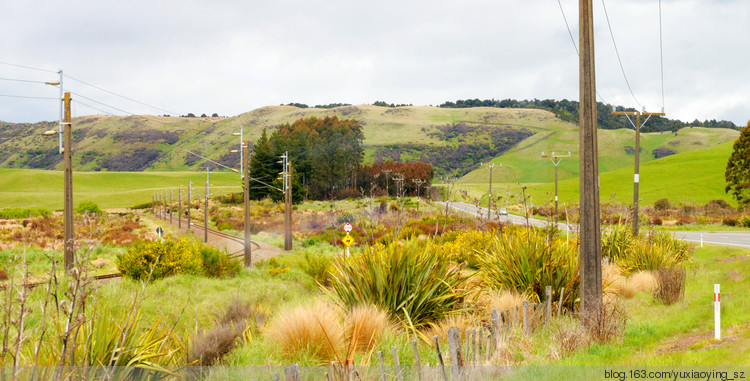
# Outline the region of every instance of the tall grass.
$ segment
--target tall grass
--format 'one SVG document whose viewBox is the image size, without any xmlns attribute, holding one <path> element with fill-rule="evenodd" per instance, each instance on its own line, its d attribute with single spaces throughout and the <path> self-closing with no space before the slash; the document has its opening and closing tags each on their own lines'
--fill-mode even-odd
<svg viewBox="0 0 750 381">
<path fill-rule="evenodd" d="M 615 225 L 611 230 L 602 236 L 602 256 L 609 256 L 612 261 L 617 264 L 624 274 L 628 274 L 643 270 L 655 271 L 661 268 L 671 268 L 689 259 L 689 244 L 676 238 L 668 232 L 652 231 L 634 236 L 629 228 L 621 225 Z"/>
<path fill-rule="evenodd" d="M 408 241 L 404 243 L 396 243 L 385 246 L 379 244 L 365 249 L 361 254 L 337 260 L 331 270 L 331 292 L 336 299 L 349 308 L 361 305 L 372 304 L 381 308 L 410 328 L 419 329 L 448 315 L 462 311 L 463 303 L 470 291 L 465 285 L 467 278 L 462 272 L 460 267 L 445 260 L 430 244 L 417 241 Z"/>
<path fill-rule="evenodd" d="M 551 239 L 545 234 L 532 231 L 527 232 L 521 229 L 509 229 L 505 234 L 493 237 L 486 250 L 480 250 L 479 260 L 480 264 L 480 272 L 487 283 L 493 288 L 514 291 L 522 294 L 533 302 L 539 302 L 544 299 L 546 286 L 551 286 L 553 290 L 559 290 L 564 286 L 566 294 L 563 301 L 564 305 L 572 308 L 577 298 L 579 288 L 578 257 L 576 247 L 558 239 Z"/>
</svg>

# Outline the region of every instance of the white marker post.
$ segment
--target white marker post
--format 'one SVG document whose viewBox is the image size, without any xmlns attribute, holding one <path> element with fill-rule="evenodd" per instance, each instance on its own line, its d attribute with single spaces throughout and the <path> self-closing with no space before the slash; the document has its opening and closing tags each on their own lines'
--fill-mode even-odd
<svg viewBox="0 0 750 381">
<path fill-rule="evenodd" d="M 720 341 L 721 337 L 720 326 L 721 325 L 720 306 L 720 284 L 714 284 L 714 295 L 715 317 L 715 339 Z"/>
</svg>

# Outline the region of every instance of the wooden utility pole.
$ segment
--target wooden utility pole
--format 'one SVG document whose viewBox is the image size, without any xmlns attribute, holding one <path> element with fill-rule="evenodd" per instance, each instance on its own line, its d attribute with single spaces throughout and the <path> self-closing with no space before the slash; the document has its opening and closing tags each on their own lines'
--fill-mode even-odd
<svg viewBox="0 0 750 381">
<path fill-rule="evenodd" d="M 550 158 L 555 168 L 555 177 L 554 175 L 555 183 L 555 213 L 554 220 L 555 224 L 557 223 L 558 213 L 558 166 L 562 159 L 572 157 L 569 151 L 567 155 L 561 154 L 556 154 L 554 151 L 550 154 L 545 154 L 543 151 L 541 157 L 546 158 Z"/>
<path fill-rule="evenodd" d="M 635 153 L 634 176 L 634 187 L 633 210 L 633 234 L 637 236 L 639 231 L 639 219 L 638 215 L 639 195 L 639 178 L 640 134 L 640 129 L 648 120 L 652 116 L 665 116 L 664 112 L 656 113 L 633 111 L 627 111 L 625 112 L 612 112 L 612 115 L 625 115 L 633 126 L 635 131 Z M 647 119 L 641 124 L 641 115 L 646 115 Z M 636 120 L 635 125 L 629 117 L 633 115 L 635 116 Z"/>
<path fill-rule="evenodd" d="M 579 146 L 580 150 L 580 253 L 581 275 L 581 311 L 584 317 L 588 319 L 599 313 L 602 305 L 602 281 L 600 215 L 599 184 L 598 178 L 597 113 L 595 76 L 595 65 L 592 0 L 579 0 L 580 39 L 579 43 L 580 49 L 579 59 L 580 71 L 580 101 L 579 112 L 580 134 Z"/>
<path fill-rule="evenodd" d="M 242 146 L 243 154 L 243 160 L 242 158 L 243 166 L 242 173 L 244 189 L 243 195 L 244 213 L 244 258 L 245 266 L 250 267 L 252 266 L 252 251 L 251 246 L 250 223 L 249 191 L 250 185 L 249 179 L 248 156 L 248 141 L 244 141 Z"/>
<path fill-rule="evenodd" d="M 494 164 L 489 164 L 487 167 L 489 174 L 489 180 L 488 199 L 488 203 L 487 220 L 489 221 L 491 218 L 491 214 L 492 192 L 492 177 L 495 170 L 496 169 Z M 500 167 L 502 167 L 502 164 L 500 164 Z"/>
<path fill-rule="evenodd" d="M 291 166 L 287 151 L 285 178 L 285 231 L 284 250 L 292 250 L 292 184 L 291 177 L 292 179 Z"/>
<path fill-rule="evenodd" d="M 180 185 L 178 197 L 178 228 L 181 228 L 182 210 L 182 185 Z"/>
<path fill-rule="evenodd" d="M 63 99 L 64 105 L 63 139 L 64 141 L 63 155 L 64 167 L 64 265 L 66 272 L 70 271 L 74 266 L 75 246 L 73 220 L 73 202 L 72 179 L 72 135 L 71 112 L 70 104 L 71 100 L 70 92 L 65 92 Z"/>
<path fill-rule="evenodd" d="M 189 181 L 189 184 L 187 196 L 187 231 L 190 231 L 191 223 L 191 197 L 192 185 L 192 181 Z"/>
<path fill-rule="evenodd" d="M 152 204 L 151 202 L 152 209 L 152 215 L 155 215 L 155 208 L 156 198 L 155 193 L 152 193 Z"/>
<path fill-rule="evenodd" d="M 206 167 L 207 171 L 207 177 L 205 185 L 205 196 L 204 219 L 204 242 L 206 242 L 207 244 L 208 238 L 208 209 L 209 187 L 209 178 L 210 170 L 208 166 Z"/>
<path fill-rule="evenodd" d="M 169 215 L 170 223 L 171 225 L 173 222 L 173 211 L 172 207 L 173 201 L 173 193 L 171 187 L 170 190 L 169 194 L 170 194 L 168 211 Z"/>
</svg>

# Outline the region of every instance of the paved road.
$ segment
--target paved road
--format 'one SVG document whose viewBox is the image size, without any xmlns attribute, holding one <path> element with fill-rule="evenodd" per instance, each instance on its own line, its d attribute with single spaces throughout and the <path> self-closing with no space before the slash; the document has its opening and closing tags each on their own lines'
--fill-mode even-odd
<svg viewBox="0 0 750 381">
<path fill-rule="evenodd" d="M 675 231 L 671 233 L 678 238 L 686 241 L 700 243 L 722 245 L 750 248 L 750 232 L 738 231 Z M 455 210 L 467 213 L 474 216 L 480 215 L 486 218 L 487 214 L 487 208 L 461 202 L 453 202 L 450 206 Z M 523 216 L 510 215 L 505 216 L 499 216 L 499 221 L 504 222 L 508 222 L 518 225 L 526 225 L 526 220 Z M 547 226 L 548 222 L 544 220 L 529 218 L 529 224 L 536 227 L 543 227 Z M 559 222 L 558 227 L 563 231 L 568 230 L 568 225 Z M 569 231 L 577 231 L 577 225 L 569 225 Z M 491 216 L 497 220 L 494 211 Z M 445 205 L 443 201 L 436 204 Z"/>
</svg>

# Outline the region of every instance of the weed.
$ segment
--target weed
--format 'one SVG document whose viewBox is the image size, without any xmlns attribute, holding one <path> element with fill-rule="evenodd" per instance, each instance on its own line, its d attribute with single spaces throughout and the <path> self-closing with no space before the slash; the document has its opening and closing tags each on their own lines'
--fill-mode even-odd
<svg viewBox="0 0 750 381">
<path fill-rule="evenodd" d="M 337 351 L 343 344 L 343 331 L 338 313 L 333 306 L 319 302 L 312 306 L 300 306 L 291 310 L 281 311 L 272 319 L 265 333 L 267 337 L 274 341 L 286 356 L 293 357 L 306 352 L 322 360 L 333 360 Z"/>
<path fill-rule="evenodd" d="M 678 301 L 684 294 L 685 290 L 686 272 L 684 267 L 678 266 L 667 268 L 661 268 L 656 271 L 656 276 L 657 286 L 654 292 L 654 298 L 667 305 L 670 305 Z"/>
<path fill-rule="evenodd" d="M 609 342 L 622 336 L 624 331 L 625 325 L 627 320 L 627 316 L 624 309 L 618 304 L 616 300 L 605 298 L 598 310 L 592 312 L 588 314 L 579 313 L 579 317 L 587 333 L 589 338 L 592 342 L 603 343 Z"/>
</svg>

